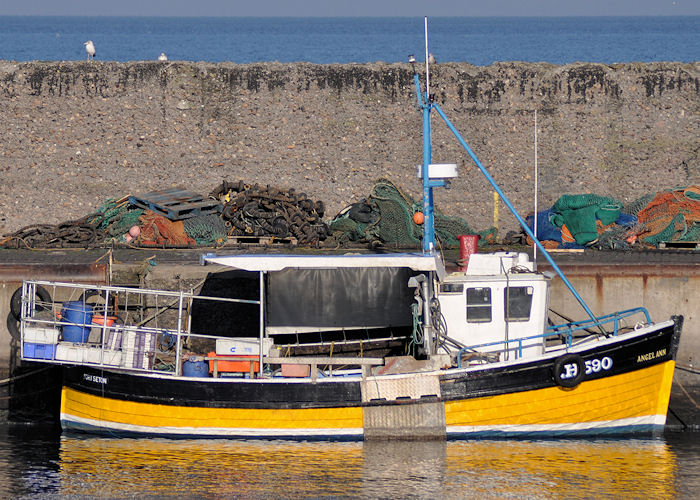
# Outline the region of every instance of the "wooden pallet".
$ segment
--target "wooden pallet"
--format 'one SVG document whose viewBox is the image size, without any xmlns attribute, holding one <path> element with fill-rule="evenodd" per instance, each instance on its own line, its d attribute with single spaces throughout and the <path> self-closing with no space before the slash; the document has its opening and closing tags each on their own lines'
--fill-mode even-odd
<svg viewBox="0 0 700 500">
<path fill-rule="evenodd" d="M 230 235 L 227 239 L 227 243 L 230 244 L 244 246 L 260 246 L 283 245 L 297 245 L 298 242 L 296 238 L 292 237 L 284 238 L 280 238 L 272 236 L 240 236 Z"/>
<path fill-rule="evenodd" d="M 561 248 L 555 248 L 551 249 L 547 249 L 547 252 L 551 254 L 552 253 L 584 253 L 586 249 L 580 248 L 563 249 Z"/>
<path fill-rule="evenodd" d="M 700 242 L 694 241 L 665 241 L 659 243 L 658 248 L 661 249 L 669 249 L 692 250 L 700 250 Z"/>
<path fill-rule="evenodd" d="M 221 212 L 221 204 L 216 200 L 209 199 L 204 200 L 202 196 L 189 191 L 177 188 L 167 190 L 151 192 L 129 197 L 129 203 L 135 206 L 149 210 L 166 217 L 171 220 L 180 220 L 197 216 Z"/>
</svg>

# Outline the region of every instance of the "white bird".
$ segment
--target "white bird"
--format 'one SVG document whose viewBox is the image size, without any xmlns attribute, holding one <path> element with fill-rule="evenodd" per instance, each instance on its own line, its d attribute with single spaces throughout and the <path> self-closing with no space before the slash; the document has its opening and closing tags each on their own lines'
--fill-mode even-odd
<svg viewBox="0 0 700 500">
<path fill-rule="evenodd" d="M 86 51 L 88 56 L 88 60 L 93 59 L 96 53 L 95 47 L 91 39 L 86 42 L 84 42 L 85 48 Z"/>
<path fill-rule="evenodd" d="M 429 55 L 428 60 L 429 64 L 435 64 L 436 62 L 434 55 L 431 53 L 429 53 Z"/>
<path fill-rule="evenodd" d="M 158 61 L 167 61 L 168 59 L 165 53 L 163 51 L 158 58 Z"/>
</svg>

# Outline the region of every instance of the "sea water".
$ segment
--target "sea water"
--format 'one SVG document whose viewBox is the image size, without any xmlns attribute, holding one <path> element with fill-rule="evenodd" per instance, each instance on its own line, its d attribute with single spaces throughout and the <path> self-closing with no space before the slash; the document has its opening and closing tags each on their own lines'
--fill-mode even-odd
<svg viewBox="0 0 700 500">
<path fill-rule="evenodd" d="M 380 498 L 592 498 L 659 499 L 696 498 L 700 487 L 700 433 L 671 433 L 657 439 L 531 440 L 420 442 L 308 442 L 290 441 L 129 439 L 65 436 L 49 428 L 0 426 L 0 490 L 6 498 Z"/>
<path fill-rule="evenodd" d="M 415 54 L 418 61 L 425 60 L 423 18 L 264 18 L 66 17 L 0 16 L 0 60 L 30 61 L 35 60 L 79 60 L 87 58 L 83 43 L 89 39 L 95 43 L 97 60 L 106 61 L 156 60 L 162 51 L 172 60 L 249 63 L 258 62 L 308 62 L 320 64 L 344 63 L 405 62 L 409 54 Z M 700 36 L 700 16 L 681 17 L 534 17 L 429 18 L 430 50 L 439 62 L 467 62 L 477 65 L 489 65 L 497 61 L 521 61 L 565 64 L 579 61 L 604 63 L 666 61 L 697 62 Z"/>
</svg>

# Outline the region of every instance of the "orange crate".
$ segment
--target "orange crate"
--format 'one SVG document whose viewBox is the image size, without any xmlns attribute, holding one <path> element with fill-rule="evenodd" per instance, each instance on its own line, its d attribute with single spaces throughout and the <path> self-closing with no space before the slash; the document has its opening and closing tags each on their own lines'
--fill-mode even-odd
<svg viewBox="0 0 700 500">
<path fill-rule="evenodd" d="M 224 372 L 232 372 L 249 373 L 251 368 L 251 364 L 254 365 L 253 369 L 255 372 L 259 371 L 258 355 L 218 355 L 214 352 L 209 352 L 207 357 L 214 357 L 219 358 L 217 361 L 213 360 L 208 360 L 209 366 L 209 373 L 213 373 L 214 369 L 214 362 L 218 363 L 217 370 L 219 373 Z M 226 360 L 221 359 L 226 357 Z"/>
</svg>

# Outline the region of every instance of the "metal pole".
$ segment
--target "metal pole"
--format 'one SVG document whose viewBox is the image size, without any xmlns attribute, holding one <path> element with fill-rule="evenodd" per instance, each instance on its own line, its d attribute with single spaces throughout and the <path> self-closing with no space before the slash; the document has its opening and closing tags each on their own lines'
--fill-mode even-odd
<svg viewBox="0 0 700 500">
<path fill-rule="evenodd" d="M 535 238 L 537 241 L 538 225 L 538 142 L 537 119 L 537 110 L 535 107 L 534 116 L 534 192 L 534 204 L 533 227 Z M 533 245 L 533 258 L 535 269 L 537 269 L 537 245 Z"/>
<path fill-rule="evenodd" d="M 424 224 L 423 252 L 430 253 L 434 250 L 434 227 L 433 199 L 432 186 L 430 185 L 429 170 L 432 154 L 431 139 L 430 116 L 430 103 L 428 102 L 423 105 L 423 164 L 422 168 L 423 200 Z"/>
<path fill-rule="evenodd" d="M 418 73 L 414 73 L 414 82 L 416 89 L 416 94 L 418 105 L 422 112 L 423 153 L 422 174 L 422 183 L 424 226 L 424 233 L 422 246 L 424 253 L 432 253 L 435 247 L 434 224 L 433 194 L 429 174 L 429 168 L 431 161 L 432 154 L 430 117 L 431 105 L 428 94 L 423 96 L 420 89 L 420 81 Z M 429 68 L 426 64 L 426 70 Z"/>
<path fill-rule="evenodd" d="M 428 273 L 427 279 L 423 280 L 423 294 L 424 300 L 423 304 L 424 332 L 424 348 L 427 355 L 429 356 L 433 354 L 433 344 L 432 340 L 433 334 L 432 322 L 430 310 L 430 304 L 432 297 L 432 273 Z"/>
<path fill-rule="evenodd" d="M 424 29 L 425 51 L 425 55 L 426 77 L 426 102 L 430 102 L 430 83 L 429 60 L 428 37 L 428 19 L 426 15 L 424 18 Z"/>
<path fill-rule="evenodd" d="M 177 326 L 177 337 L 176 358 L 175 365 L 176 369 L 175 372 L 177 376 L 182 374 L 181 358 L 182 359 L 181 353 L 182 347 L 182 323 L 183 305 L 184 295 L 182 289 L 179 294 L 178 303 Z"/>
<path fill-rule="evenodd" d="M 264 271 L 260 271 L 259 276 L 259 303 L 259 358 L 258 377 L 261 377 L 262 372 L 263 368 L 263 348 L 264 330 L 265 332 L 264 323 L 264 295 L 265 291 L 264 286 Z"/>
</svg>

